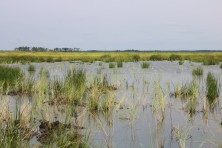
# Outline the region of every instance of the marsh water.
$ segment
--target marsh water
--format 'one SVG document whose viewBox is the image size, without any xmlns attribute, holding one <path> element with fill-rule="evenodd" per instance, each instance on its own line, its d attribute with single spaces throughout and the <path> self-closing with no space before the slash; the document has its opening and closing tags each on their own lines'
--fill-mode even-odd
<svg viewBox="0 0 222 148">
<path fill-rule="evenodd" d="M 179 65 L 177 60 L 173 62 L 167 61 L 155 62 L 150 61 L 150 67 L 146 69 L 141 68 L 141 62 L 133 62 L 123 63 L 123 67 L 119 68 L 109 68 L 109 63 L 97 62 L 92 63 L 72 62 L 44 63 L 31 63 L 35 66 L 36 71 L 32 73 L 28 72 L 28 64 L 24 65 L 20 64 L 8 64 L 8 66 L 20 67 L 24 70 L 27 77 L 32 76 L 37 82 L 39 78 L 39 72 L 41 68 L 49 69 L 49 79 L 57 78 L 62 79 L 70 68 L 83 69 L 86 73 L 87 85 L 90 85 L 95 77 L 101 77 L 106 75 L 110 84 L 114 85 L 118 89 L 113 91 L 113 95 L 116 97 L 118 104 L 112 113 L 107 115 L 101 114 L 93 115 L 94 117 L 88 113 L 87 109 L 83 107 L 78 109 L 78 123 L 87 128 L 81 133 L 89 135 L 88 141 L 92 147 L 144 147 L 179 147 L 179 140 L 184 140 L 187 147 L 217 147 L 221 146 L 222 132 L 221 122 L 222 118 L 221 94 L 214 108 L 209 110 L 205 114 L 202 110 L 204 105 L 203 101 L 206 96 L 206 81 L 207 73 L 211 72 L 217 77 L 220 84 L 221 82 L 222 71 L 218 65 L 208 66 L 202 66 L 204 71 L 203 76 L 196 77 L 192 75 L 192 69 L 202 65 L 201 63 L 196 63 L 185 61 L 183 65 Z M 175 91 L 176 87 L 185 84 L 190 84 L 194 80 L 198 86 L 198 96 L 195 105 L 195 113 L 188 112 L 189 102 L 186 98 L 176 98 L 170 94 Z M 65 123 L 66 112 L 66 107 L 54 107 L 47 104 L 38 105 L 39 111 L 39 116 L 43 116 L 51 121 L 58 120 Z M 17 105 L 22 106 L 29 101 L 30 108 L 37 98 L 34 96 L 30 98 L 26 97 L 12 96 L 3 96 L 1 100 L 7 100 L 11 111 L 15 110 Z M 160 119 L 160 114 L 154 111 L 151 104 L 152 100 L 155 99 L 157 85 L 160 89 L 165 99 L 165 104 L 164 119 Z M 174 128 L 180 129 L 180 138 L 175 135 Z M 35 137 L 30 142 L 31 145 L 39 144 Z"/>
</svg>

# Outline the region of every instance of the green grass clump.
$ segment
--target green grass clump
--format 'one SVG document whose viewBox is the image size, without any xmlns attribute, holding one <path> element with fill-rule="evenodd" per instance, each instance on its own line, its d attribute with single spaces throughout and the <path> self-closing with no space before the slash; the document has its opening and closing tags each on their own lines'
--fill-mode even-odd
<svg viewBox="0 0 222 148">
<path fill-rule="evenodd" d="M 23 76 L 23 73 L 20 68 L 16 67 L 12 67 L 0 66 L 0 84 L 3 88 L 3 90 L 10 89 L 11 89 L 22 80 Z"/>
<path fill-rule="evenodd" d="M 220 65 L 220 68 L 222 68 L 222 62 Z"/>
<path fill-rule="evenodd" d="M 219 97 L 219 88 L 218 81 L 215 76 L 211 73 L 209 72 L 207 76 L 207 82 L 206 86 L 207 92 L 207 98 L 210 103 L 210 104 L 214 102 L 215 99 Z"/>
<path fill-rule="evenodd" d="M 33 65 L 29 65 L 28 70 L 30 72 L 34 72 L 35 70 L 35 66 Z"/>
<path fill-rule="evenodd" d="M 118 68 L 123 67 L 123 63 L 122 62 L 118 62 L 117 65 L 117 67 L 120 67 Z"/>
<path fill-rule="evenodd" d="M 174 94 L 176 98 L 178 97 L 187 98 L 185 97 L 190 97 L 194 98 L 197 97 L 198 91 L 198 87 L 196 81 L 192 81 L 191 83 L 187 83 L 183 84 L 180 88 L 178 87 L 177 86 Z"/>
<path fill-rule="evenodd" d="M 109 84 L 106 76 L 104 76 L 101 80 L 97 78 L 95 78 L 89 89 L 88 94 L 88 109 L 93 112 L 97 111 L 101 111 L 104 113 L 109 111 L 113 111 L 111 110 L 115 108 L 114 107 L 116 102 L 115 94 L 114 96 L 113 90 L 117 89 L 114 86 L 110 85 Z"/>
<path fill-rule="evenodd" d="M 140 55 L 136 54 L 135 53 L 132 57 L 132 60 L 135 62 L 137 62 L 141 59 Z"/>
<path fill-rule="evenodd" d="M 178 61 L 182 60 L 182 56 L 174 54 L 171 54 L 169 57 L 169 61 L 173 61 L 180 60 Z"/>
<path fill-rule="evenodd" d="M 192 75 L 196 76 L 200 76 L 203 75 L 203 68 L 201 67 L 196 67 L 198 68 L 194 68 L 192 71 Z"/>
<path fill-rule="evenodd" d="M 63 81 L 58 79 L 55 79 L 51 82 L 43 83 L 46 81 L 42 82 L 42 86 L 41 89 L 45 87 L 46 86 L 45 90 L 48 89 L 49 89 L 50 90 L 45 92 L 51 92 L 50 94 L 51 102 L 59 104 L 65 104 L 70 103 L 81 104 L 86 94 L 87 87 L 86 86 L 86 76 L 84 71 L 80 70 L 72 69 L 74 70 L 69 70 Z M 47 85 L 51 86 L 48 88 Z M 44 76 L 43 77 L 44 79 Z"/>
<path fill-rule="evenodd" d="M 150 67 L 150 63 L 144 62 L 142 64 L 142 68 L 145 69 Z"/>
<path fill-rule="evenodd" d="M 84 71 L 80 70 L 78 70 L 74 69 L 69 71 L 67 76 L 66 77 L 64 82 L 64 86 L 63 90 L 65 94 L 65 96 L 67 96 L 70 101 L 74 101 L 81 102 L 84 96 L 85 96 L 86 88 L 86 75 Z"/>
<path fill-rule="evenodd" d="M 180 60 L 179 63 L 179 65 L 183 65 L 184 61 L 182 60 Z"/>
<path fill-rule="evenodd" d="M 99 59 L 100 61 L 109 62 L 113 61 L 113 57 L 112 59 L 111 55 L 102 55 Z"/>
<path fill-rule="evenodd" d="M 216 65 L 220 62 L 214 57 L 216 56 L 209 56 L 205 58 L 203 62 L 203 65 Z"/>
<path fill-rule="evenodd" d="M 109 68 L 115 68 L 115 63 L 109 63 Z"/>
<path fill-rule="evenodd" d="M 150 56 L 150 60 L 153 61 L 160 61 L 164 60 L 164 57 L 158 54 L 159 55 L 154 55 Z"/>
</svg>

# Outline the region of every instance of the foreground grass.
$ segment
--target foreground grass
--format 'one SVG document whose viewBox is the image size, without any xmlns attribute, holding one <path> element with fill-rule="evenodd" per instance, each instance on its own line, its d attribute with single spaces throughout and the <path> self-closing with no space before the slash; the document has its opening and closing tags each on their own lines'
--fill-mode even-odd
<svg viewBox="0 0 222 148">
<path fill-rule="evenodd" d="M 52 62 L 71 61 L 75 61 L 92 62 L 96 61 L 111 62 L 126 62 L 147 61 L 158 61 L 167 60 L 172 61 L 179 60 L 189 60 L 195 62 L 202 62 L 206 65 L 211 65 L 218 64 L 218 62 L 222 62 L 222 52 L 207 52 L 209 53 L 203 52 L 78 52 L 72 53 L 50 52 L 18 52 L 12 51 L 14 52 L 0 52 L 0 63 L 19 63 L 40 62 Z"/>
<path fill-rule="evenodd" d="M 0 85 L 4 91 L 11 89 L 11 87 L 15 87 L 16 83 L 17 85 L 19 81 L 20 82 L 23 77 L 23 74 L 21 70 L 20 69 L 20 68 L 13 67 L 9 67 L 3 66 L 0 65 Z"/>
</svg>

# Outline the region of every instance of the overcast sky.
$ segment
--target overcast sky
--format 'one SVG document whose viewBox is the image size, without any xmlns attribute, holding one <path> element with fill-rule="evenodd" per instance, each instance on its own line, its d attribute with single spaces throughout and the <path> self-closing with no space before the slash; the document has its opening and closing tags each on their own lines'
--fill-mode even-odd
<svg viewBox="0 0 222 148">
<path fill-rule="evenodd" d="M 151 50 L 205 50 L 207 49 L 222 50 L 222 0 L 0 0 L 0 50 L 7 50 L 20 46 L 41 46 L 50 48 L 59 47 L 79 47 L 86 50 L 121 50 L 128 49 Z"/>
</svg>

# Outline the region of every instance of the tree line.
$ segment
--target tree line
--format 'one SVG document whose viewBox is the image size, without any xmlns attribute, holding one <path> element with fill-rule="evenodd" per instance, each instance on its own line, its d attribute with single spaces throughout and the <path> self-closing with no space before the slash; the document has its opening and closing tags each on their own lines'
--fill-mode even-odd
<svg viewBox="0 0 222 148">
<path fill-rule="evenodd" d="M 18 47 L 13 50 L 18 51 L 23 51 L 30 52 L 28 51 L 39 52 L 47 52 L 49 51 L 54 52 L 52 51 L 57 52 L 78 52 L 82 50 L 79 48 L 56 48 L 52 49 L 41 47 L 33 47 L 21 46 L 23 47 Z"/>
</svg>

